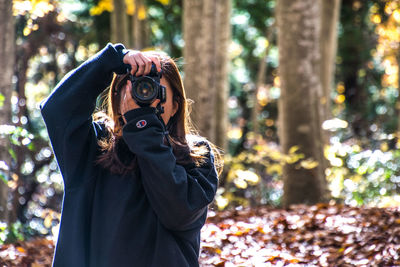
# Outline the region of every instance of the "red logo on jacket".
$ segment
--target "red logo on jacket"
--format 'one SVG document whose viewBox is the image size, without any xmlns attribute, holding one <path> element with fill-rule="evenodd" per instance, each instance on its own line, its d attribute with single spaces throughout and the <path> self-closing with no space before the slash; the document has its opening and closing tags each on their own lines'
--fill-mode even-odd
<svg viewBox="0 0 400 267">
<path fill-rule="evenodd" d="M 141 120 L 137 122 L 136 125 L 137 128 L 144 128 L 147 124 L 146 120 Z"/>
</svg>

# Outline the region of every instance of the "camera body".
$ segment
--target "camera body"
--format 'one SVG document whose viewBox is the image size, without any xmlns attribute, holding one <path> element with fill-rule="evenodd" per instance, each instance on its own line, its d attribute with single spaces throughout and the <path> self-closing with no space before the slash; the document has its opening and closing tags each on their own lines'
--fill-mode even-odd
<svg viewBox="0 0 400 267">
<path fill-rule="evenodd" d="M 150 105 L 154 100 L 159 99 L 161 104 L 166 101 L 166 87 L 160 84 L 160 80 L 163 73 L 157 71 L 156 67 L 153 63 L 149 74 L 145 76 L 141 76 L 137 77 L 130 74 L 130 80 L 132 84 L 132 89 L 131 94 L 133 98 L 138 105 L 142 107 L 150 106 Z"/>
</svg>

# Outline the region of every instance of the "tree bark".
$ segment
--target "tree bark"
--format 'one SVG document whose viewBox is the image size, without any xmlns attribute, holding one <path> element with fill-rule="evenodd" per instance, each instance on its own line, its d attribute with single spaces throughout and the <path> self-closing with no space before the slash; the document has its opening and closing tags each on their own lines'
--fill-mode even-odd
<svg viewBox="0 0 400 267">
<path fill-rule="evenodd" d="M 258 93 L 261 86 L 264 86 L 265 82 L 265 78 L 267 74 L 268 69 L 267 60 L 269 51 L 272 45 L 272 42 L 275 30 L 275 24 L 271 25 L 266 34 L 267 42 L 268 40 L 269 44 L 266 48 L 263 53 L 262 58 L 259 63 L 259 66 L 257 75 L 256 86 L 255 91 L 253 97 L 253 102 L 254 102 L 251 113 L 251 117 L 253 132 L 257 134 L 259 133 L 258 117 L 260 110 L 260 106 L 258 102 Z"/>
<path fill-rule="evenodd" d="M 218 32 L 216 23 L 217 17 L 217 11 L 218 5 L 217 1 L 209 0 L 204 0 L 202 8 L 202 22 L 200 35 L 201 39 L 199 40 L 202 50 L 200 53 L 200 70 L 197 74 L 193 73 L 188 73 L 188 75 L 198 75 L 202 76 L 199 86 L 199 100 L 197 104 L 195 103 L 196 110 L 201 112 L 200 117 L 197 118 L 197 124 L 199 125 L 200 131 L 203 135 L 207 136 L 211 141 L 215 142 L 215 125 L 216 121 L 214 120 L 215 114 L 216 94 L 214 89 L 216 89 L 217 55 L 216 53 L 218 40 L 217 35 Z"/>
<path fill-rule="evenodd" d="M 321 80 L 323 89 L 324 97 L 322 100 L 322 104 L 327 106 L 323 109 L 326 111 L 330 111 L 330 94 L 332 91 L 334 79 L 335 66 L 337 47 L 337 29 L 339 17 L 341 0 L 331 0 L 329 1 L 322 1 L 321 33 L 321 37 L 320 39 L 321 43 L 320 47 L 321 51 Z M 324 119 L 329 119 L 329 114 L 324 114 Z"/>
<path fill-rule="evenodd" d="M 281 96 L 279 102 L 280 138 L 283 152 L 287 153 L 292 146 L 299 146 L 300 150 L 306 157 L 321 163 L 323 159 L 323 135 L 321 126 L 322 114 L 321 100 L 324 95 L 321 79 L 320 33 L 321 17 L 321 1 L 307 0 L 278 0 L 277 5 L 278 38 L 279 58 L 279 70 L 281 81 Z M 325 176 L 322 164 L 312 169 L 307 169 L 299 167 L 294 164 L 286 164 L 283 168 L 284 191 L 283 202 L 285 206 L 298 203 L 313 204 L 325 200 Z"/>
<path fill-rule="evenodd" d="M 345 119 L 349 121 L 352 132 L 356 138 L 372 138 L 373 132 L 370 128 L 372 122 L 367 118 L 368 108 L 367 102 L 369 97 L 369 93 L 367 89 L 367 79 L 360 79 L 359 72 L 362 68 L 368 72 L 367 66 L 368 62 L 372 60 L 372 56 L 370 50 L 376 48 L 375 34 L 370 28 L 368 19 L 370 15 L 370 4 L 366 1 L 352 0 L 342 1 L 340 18 L 342 26 L 338 53 L 341 59 L 339 78 L 344 84 L 345 90 L 344 94 L 345 98 L 345 108 L 346 110 Z"/>
<path fill-rule="evenodd" d="M 231 36 L 230 20 L 231 14 L 231 0 L 225 1 L 217 1 L 219 5 L 217 16 L 217 25 L 219 25 L 218 30 L 219 41 L 216 45 L 217 66 L 216 89 L 216 112 L 215 116 L 216 121 L 215 130 L 215 143 L 222 148 L 226 148 L 227 144 L 226 134 L 226 130 L 228 126 L 228 109 L 226 104 L 228 100 L 229 92 L 229 81 L 228 77 L 229 67 L 229 57 L 228 53 Z"/>
<path fill-rule="evenodd" d="M 198 109 L 193 107 L 199 103 L 199 92 L 201 80 L 205 78 L 200 75 L 201 48 L 199 34 L 202 24 L 202 0 L 183 0 L 183 35 L 185 43 L 183 51 L 184 59 L 184 85 L 187 95 L 193 102 L 191 106 L 191 117 L 196 127 L 201 113 Z"/>
<path fill-rule="evenodd" d="M 11 109 L 12 80 L 14 68 L 14 50 L 15 44 L 14 40 L 15 36 L 15 32 L 14 19 L 12 15 L 12 1 L 8 0 L 0 0 L 0 30 L 1 34 L 0 40 L 1 44 L 0 49 L 0 93 L 4 98 L 4 102 L 0 106 L 0 125 L 8 124 L 8 125 L 12 124 L 11 119 L 12 114 Z M 7 184 L 0 180 L 0 221 L 4 221 L 9 222 L 9 211 L 7 207 L 7 203 L 9 192 L 9 188 Z M 0 138 L 0 162 L 3 161 L 9 168 L 11 165 L 11 157 L 8 151 L 10 144 L 8 137 Z M 6 169 L 2 169 L 7 179 L 10 177 L 10 172 Z"/>
<path fill-rule="evenodd" d="M 334 83 L 337 49 L 337 30 L 340 10 L 341 0 L 334 0 L 326 1 L 322 0 L 321 24 L 320 37 L 321 65 L 321 81 L 323 90 L 323 94 L 320 105 L 321 109 L 321 123 L 331 118 L 331 100 L 330 95 L 334 87 Z M 323 131 L 323 140 L 322 145 L 329 144 L 329 139 L 330 137 L 328 131 Z M 320 163 L 324 170 L 328 168 L 329 164 L 327 159 L 323 157 Z M 323 187 L 326 192 L 328 187 L 326 179 L 322 179 Z"/>
<path fill-rule="evenodd" d="M 125 0 L 113 0 L 113 4 L 114 8 L 110 15 L 111 25 L 111 42 L 116 43 L 120 43 L 127 44 L 129 43 L 128 30 L 128 18 L 126 12 Z"/>
<path fill-rule="evenodd" d="M 400 139 L 400 94 L 399 92 L 396 103 L 397 125 L 396 134 L 397 139 Z M 398 45 L 398 49 L 396 57 L 397 65 L 398 66 L 397 81 L 398 91 L 400 92 L 400 42 Z"/>
<path fill-rule="evenodd" d="M 132 43 L 134 49 L 140 50 L 149 46 L 150 44 L 150 31 L 147 19 L 146 17 L 141 17 L 138 10 L 142 10 L 146 8 L 143 0 L 135 0 L 135 12 L 132 17 L 131 21 L 133 42 Z"/>
<path fill-rule="evenodd" d="M 209 0 L 200 1 L 198 0 L 186 0 L 184 3 L 184 19 L 183 28 L 185 44 L 184 50 L 185 66 L 185 75 L 184 84 L 189 98 L 194 101 L 193 106 L 192 118 L 201 135 L 205 136 L 218 146 L 224 148 L 227 124 L 227 108 L 226 104 L 228 95 L 228 48 L 230 40 L 230 16 L 231 4 L 230 0 L 217 1 Z"/>
</svg>

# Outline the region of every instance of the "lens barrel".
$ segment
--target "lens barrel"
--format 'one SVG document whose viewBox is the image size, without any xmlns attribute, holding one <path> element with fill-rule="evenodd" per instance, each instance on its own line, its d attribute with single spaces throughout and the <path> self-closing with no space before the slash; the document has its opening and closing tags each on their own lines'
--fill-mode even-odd
<svg viewBox="0 0 400 267">
<path fill-rule="evenodd" d="M 130 79 L 132 83 L 132 89 L 131 93 L 132 97 L 139 106 L 148 106 L 156 99 L 160 99 L 160 102 L 163 103 L 166 101 L 166 88 L 160 84 L 161 74 L 157 72 L 155 65 L 153 63 L 150 73 L 146 76 L 141 76 L 137 77 L 130 75 Z"/>
<path fill-rule="evenodd" d="M 139 105 L 142 104 L 148 105 L 153 102 L 156 98 L 158 94 L 158 89 L 159 85 L 151 78 L 146 76 L 142 77 L 137 78 L 135 81 L 132 85 L 132 96 L 134 99 Z"/>
</svg>

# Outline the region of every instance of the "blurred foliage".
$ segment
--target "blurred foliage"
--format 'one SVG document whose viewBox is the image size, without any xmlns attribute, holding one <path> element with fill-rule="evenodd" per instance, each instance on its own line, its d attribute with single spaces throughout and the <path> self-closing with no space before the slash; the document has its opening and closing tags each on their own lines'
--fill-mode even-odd
<svg viewBox="0 0 400 267">
<path fill-rule="evenodd" d="M 144 0 L 144 6 L 137 7 L 134 1 L 125 1 L 127 14 L 130 20 L 134 14 L 137 13 L 140 20 L 146 19 L 149 23 L 151 34 L 151 45 L 153 46 L 145 49 L 157 48 L 166 52 L 173 58 L 179 58 L 182 54 L 183 42 L 181 29 L 182 17 L 182 0 Z M 90 1 L 84 13 L 86 16 L 90 15 L 93 19 L 99 30 L 107 29 L 106 33 L 109 37 L 110 26 L 108 25 L 110 13 L 113 9 L 113 4 L 112 0 L 101 0 L 97 1 Z M 99 45 L 102 46 L 109 41 L 107 36 L 105 42 L 99 42 Z M 96 23 L 96 21 L 102 21 L 102 23 Z M 81 1 L 82 3 L 86 3 L 86 1 Z M 98 42 L 98 40 L 93 40 L 94 42 Z"/>
<path fill-rule="evenodd" d="M 283 188 L 283 183 L 281 179 L 283 166 L 286 164 L 292 164 L 297 168 L 313 169 L 318 166 L 318 162 L 309 158 L 305 158 L 304 154 L 299 153 L 299 147 L 295 146 L 290 149 L 288 154 L 282 153 L 274 142 L 268 142 L 260 135 L 256 135 L 253 133 L 248 133 L 248 145 L 250 148 L 243 151 L 234 157 L 230 156 L 225 156 L 225 164 L 224 168 L 226 171 L 221 178 L 220 187 L 217 194 L 215 203 L 218 209 L 222 210 L 228 207 L 265 205 L 275 206 L 279 206 Z"/>
<path fill-rule="evenodd" d="M 341 13 L 341 23 L 339 29 L 339 37 L 337 62 L 336 89 L 333 93 L 334 104 L 333 115 L 349 122 L 351 130 L 346 138 L 358 138 L 361 142 L 368 143 L 373 138 L 374 132 L 378 129 L 385 133 L 394 133 L 398 128 L 398 121 L 396 117 L 396 102 L 399 94 L 397 81 L 398 71 L 398 63 L 395 57 L 399 50 L 399 40 L 398 19 L 399 5 L 398 1 L 366 1 L 352 0 L 343 2 Z"/>
<path fill-rule="evenodd" d="M 5 99 L 4 95 L 0 93 L 0 108 L 3 107 Z"/>
<path fill-rule="evenodd" d="M 374 149 L 366 149 L 362 150 L 358 144 L 342 143 L 337 140 L 333 141 L 332 145 L 325 150 L 326 157 L 330 162 L 331 167 L 326 171 L 331 191 L 333 197 L 344 199 L 346 204 L 357 205 L 367 204 L 381 206 L 398 206 L 400 203 L 399 193 L 400 195 L 400 142 L 395 143 L 395 149 L 391 150 L 388 149 L 388 143 L 393 142 L 393 137 L 389 137 L 390 139 L 381 140 L 380 148 Z"/>
<path fill-rule="evenodd" d="M 396 115 L 396 102 L 399 97 L 398 79 L 399 31 L 400 10 L 398 1 L 365 1 L 353 0 L 342 3 L 338 37 L 338 51 L 336 69 L 336 85 L 331 95 L 333 118 L 323 123 L 324 129 L 332 132 L 331 145 L 326 148 L 326 156 L 332 166 L 326 172 L 332 194 L 335 199 L 356 205 L 368 204 L 373 205 L 398 205 L 398 175 L 399 164 L 397 139 L 398 119 Z M 229 154 L 227 158 L 223 185 L 218 192 L 217 203 L 219 207 L 243 205 L 266 204 L 279 205 L 282 192 L 282 183 L 280 174 L 271 175 L 268 170 L 259 167 L 262 161 L 252 161 L 248 158 L 259 158 L 248 137 L 252 127 L 250 117 L 254 97 L 258 67 L 257 63 L 263 59 L 260 51 L 267 50 L 268 71 L 265 83 L 258 88 L 256 98 L 262 109 L 258 114 L 258 120 L 264 140 L 263 151 L 271 151 L 267 146 L 277 147 L 277 104 L 280 82 L 276 69 L 278 65 L 276 44 L 273 37 L 270 41 L 265 39 L 266 33 L 273 25 L 273 15 L 274 1 L 265 1 L 263 7 L 257 6 L 255 2 L 237 3 L 233 12 L 233 48 L 231 52 L 233 56 L 232 62 L 234 75 L 231 94 L 229 102 L 231 125 L 228 135 L 230 139 Z M 257 183 L 252 183 L 243 188 L 247 178 L 239 178 L 244 175 L 273 178 L 267 179 L 259 178 Z M 262 16 L 241 10 L 244 6 L 253 8 L 247 10 L 263 10 Z M 252 44 L 246 44 L 246 31 L 248 27 L 253 34 Z M 269 162 L 271 169 L 280 170 L 284 163 L 280 162 Z M 371 155 L 379 155 L 380 153 L 390 159 L 382 162 L 380 156 L 374 161 L 368 160 Z M 260 50 L 256 48 L 258 38 L 265 41 L 266 47 Z M 365 173 L 360 174 L 354 166 L 368 169 Z M 256 57 L 249 56 L 246 49 L 253 53 Z M 359 150 L 350 151 L 351 146 Z M 339 159 L 342 165 L 337 166 Z M 239 175 L 235 172 L 240 169 Z M 269 11 L 264 9 L 269 6 Z M 227 187 L 226 182 L 232 187 Z"/>
<path fill-rule="evenodd" d="M 6 223 L 0 223 L 0 244 L 14 243 L 17 241 L 22 241 L 24 240 L 23 225 L 19 221 L 8 226 Z"/>
<path fill-rule="evenodd" d="M 278 55 L 275 34 L 275 1 L 271 0 L 263 1 L 233 1 L 233 6 L 231 22 L 232 26 L 232 41 L 230 47 L 231 70 L 230 73 L 230 97 L 228 103 L 231 128 L 241 135 L 236 135 L 230 138 L 229 153 L 235 155 L 246 148 L 246 137 L 248 132 L 252 131 L 254 127 L 251 116 L 252 110 L 257 103 L 261 108 L 257 114 L 257 121 L 260 131 L 268 140 L 277 141 L 277 135 L 275 123 L 277 118 L 277 103 L 280 93 L 280 89 L 276 82 L 280 80 L 277 77 Z M 265 61 L 266 66 L 266 72 L 262 75 L 265 79 L 259 86 L 261 87 L 256 90 L 259 67 L 261 61 Z"/>
<path fill-rule="evenodd" d="M 399 75 L 400 11 L 399 1 L 379 0 L 368 1 L 351 0 L 342 2 L 338 39 L 335 82 L 331 95 L 333 117 L 322 125 L 331 132 L 331 143 L 325 150 L 325 154 L 331 165 L 326 171 L 332 196 L 336 201 L 354 205 L 368 204 L 382 206 L 399 205 L 400 163 L 398 124 Z M 1 230 L 0 242 L 27 236 L 57 234 L 63 190 L 63 183 L 49 145 L 46 130 L 40 115 L 39 104 L 66 73 L 92 55 L 109 41 L 111 0 L 68 0 L 64 1 L 48 0 L 26 1 L 14 0 L 14 13 L 16 20 L 16 38 L 17 60 L 15 75 L 13 81 L 12 107 L 13 117 L 9 125 L 0 125 L 0 134 L 10 137 L 12 145 L 9 151 L 13 160 L 11 167 L 0 161 L 0 178 L 10 186 L 13 194 L 12 204 L 20 223 Z M 294 164 L 299 168 L 314 168 L 316 163 L 313 159 L 306 159 L 294 146 L 288 155 L 281 154 L 277 134 L 278 100 L 280 96 L 280 82 L 277 70 L 278 60 L 274 11 L 276 0 L 254 0 L 242 1 L 234 0 L 232 7 L 232 41 L 229 48 L 230 64 L 230 94 L 228 102 L 230 124 L 228 133 L 229 145 L 226 152 L 225 167 L 214 205 L 215 209 L 224 209 L 232 207 L 266 205 L 279 206 L 283 188 L 281 172 L 284 164 Z M 151 47 L 163 50 L 175 58 L 181 58 L 184 43 L 181 32 L 183 5 L 182 0 L 145 0 L 145 10 L 137 11 L 130 0 L 127 11 L 129 16 L 139 11 L 148 21 L 151 33 Z M 257 81 L 260 63 L 266 63 L 266 70 L 263 81 Z M 252 111 L 257 103 L 259 107 L 255 121 L 259 130 L 254 134 Z M 5 100 L 0 93 L 0 108 Z"/>
</svg>

